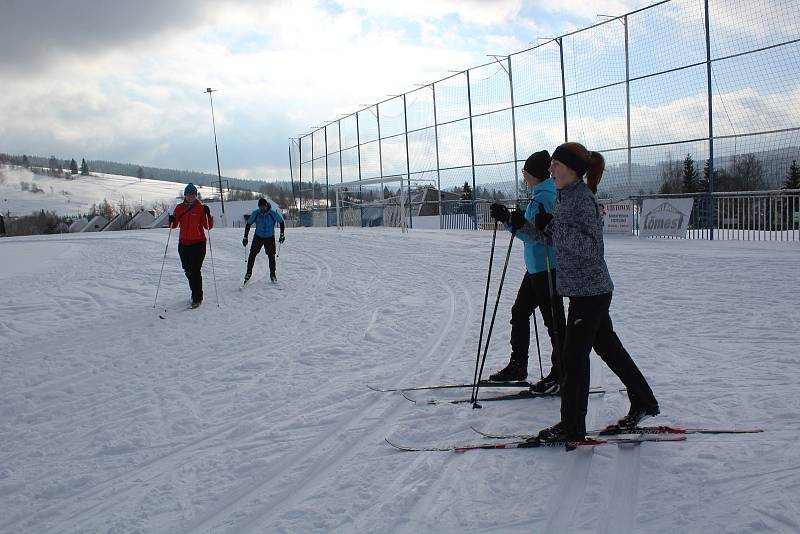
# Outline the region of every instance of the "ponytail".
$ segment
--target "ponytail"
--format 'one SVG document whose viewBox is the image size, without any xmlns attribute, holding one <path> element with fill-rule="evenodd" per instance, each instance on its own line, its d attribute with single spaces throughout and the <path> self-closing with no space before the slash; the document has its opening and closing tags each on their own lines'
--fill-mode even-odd
<svg viewBox="0 0 800 534">
<path fill-rule="evenodd" d="M 604 158 L 600 153 L 593 151 L 589 152 L 588 167 L 586 175 L 587 186 L 596 195 L 598 187 L 605 169 L 605 162 Z"/>
</svg>

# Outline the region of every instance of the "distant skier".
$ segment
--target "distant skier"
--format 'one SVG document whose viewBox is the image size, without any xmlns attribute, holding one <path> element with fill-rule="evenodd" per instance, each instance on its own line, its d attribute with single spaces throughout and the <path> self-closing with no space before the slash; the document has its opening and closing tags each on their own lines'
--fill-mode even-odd
<svg viewBox="0 0 800 534">
<path fill-rule="evenodd" d="M 564 377 L 561 392 L 561 422 L 540 432 L 537 438 L 543 441 L 580 441 L 585 439 L 590 371 L 589 357 L 592 347 L 626 387 L 631 406 L 628 414 L 614 426 L 633 429 L 644 418 L 659 414 L 658 403 L 649 385 L 614 331 L 609 312 L 614 287 L 605 262 L 601 217 L 595 194 L 605 168 L 605 162 L 602 154 L 588 151 L 583 145 L 571 142 L 562 144 L 554 151 L 549 169 L 558 191 L 558 197 L 552 213 L 539 212 L 531 224 L 520 211 L 514 212 L 510 220 L 511 226 L 541 242 L 552 242 L 556 245 L 558 262 L 557 288 L 561 295 L 569 297 L 569 308 L 562 354 Z M 581 179 L 586 174 L 586 183 Z"/>
<path fill-rule="evenodd" d="M 197 197 L 197 188 L 191 182 L 184 189 L 184 202 L 177 205 L 173 214 L 169 215 L 170 228 L 180 227 L 178 251 L 185 274 L 188 280 L 191 291 L 191 308 L 197 308 L 203 301 L 202 277 L 201 271 L 206 252 L 206 236 L 204 230 L 213 228 L 214 222 L 208 206 L 202 204 Z"/>
<path fill-rule="evenodd" d="M 548 283 L 547 262 L 548 252 L 551 271 L 551 277 L 555 277 L 556 256 L 554 247 L 549 247 L 520 232 L 515 235 L 524 242 L 524 254 L 526 270 L 511 312 L 511 356 L 507 367 L 490 376 L 491 381 L 521 381 L 527 378 L 530 337 L 530 318 L 538 306 L 549 333 L 553 350 L 551 356 L 551 369 L 547 376 L 533 385 L 531 389 L 538 393 L 557 393 L 559 389 L 559 372 L 557 348 L 563 339 L 564 310 L 561 297 L 556 294 L 555 288 L 550 288 Z M 545 150 L 533 154 L 526 160 L 522 172 L 523 177 L 531 189 L 531 198 L 525 213 L 525 220 L 532 222 L 541 205 L 546 211 L 551 212 L 556 198 L 556 188 L 549 174 L 550 154 Z M 503 204 L 493 203 L 489 209 L 493 218 L 511 228 L 508 224 L 511 214 Z M 553 311 L 559 327 L 553 328 Z M 560 339 L 555 338 L 558 330 Z M 551 300 L 551 290 L 555 296 Z"/>
<path fill-rule="evenodd" d="M 1 213 L 0 215 L 0 237 L 5 236 L 6 234 L 6 229 L 4 219 Z"/>
<path fill-rule="evenodd" d="M 258 209 L 253 211 L 247 221 L 242 242 L 243 246 L 247 247 L 250 228 L 254 223 L 256 227 L 248 258 L 247 269 L 244 279 L 245 285 L 252 275 L 252 270 L 257 256 L 263 246 L 268 257 L 271 282 L 276 282 L 276 256 L 275 232 L 274 228 L 276 223 L 280 225 L 280 232 L 279 243 L 285 242 L 285 222 L 281 214 L 271 206 L 267 200 L 263 197 L 258 200 Z"/>
</svg>

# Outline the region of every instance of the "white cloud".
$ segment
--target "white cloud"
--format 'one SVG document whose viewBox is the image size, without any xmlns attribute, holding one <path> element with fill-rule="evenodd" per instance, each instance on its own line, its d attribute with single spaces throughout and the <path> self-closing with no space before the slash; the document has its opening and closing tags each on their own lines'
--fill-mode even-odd
<svg viewBox="0 0 800 534">
<path fill-rule="evenodd" d="M 13 75 L 4 80 L 4 98 L 0 103 L 3 151 L 66 155 L 80 152 L 93 159 L 119 159 L 150 165 L 216 171 L 215 162 L 208 149 L 211 141 L 210 114 L 205 86 L 220 90 L 213 97 L 224 173 L 286 178 L 286 139 L 378 101 L 448 75 L 447 70 L 459 70 L 490 61 L 486 53 L 504 54 L 527 47 L 527 38 L 560 33 L 576 20 L 593 20 L 596 13 L 620 14 L 643 4 L 629 1 L 571 0 L 561 3 L 524 3 L 520 0 L 477 1 L 413 0 L 404 3 L 346 0 L 326 5 L 313 0 L 263 2 L 252 0 L 217 2 L 138 2 L 78 0 L 54 5 L 43 0 L 11 0 L 11 15 L 0 20 L 0 48 L 17 53 L 3 55 L 0 66 Z M 589 37 L 584 44 L 599 57 L 614 44 Z"/>
<path fill-rule="evenodd" d="M 382 0 L 340 0 L 339 4 L 348 9 L 359 9 L 378 17 L 383 16 L 399 17 L 414 20 L 436 20 L 449 16 L 456 16 L 465 23 L 480 26 L 489 26 L 509 23 L 514 16 L 519 12 L 523 4 L 522 0 L 408 0 L 401 2 Z"/>
</svg>

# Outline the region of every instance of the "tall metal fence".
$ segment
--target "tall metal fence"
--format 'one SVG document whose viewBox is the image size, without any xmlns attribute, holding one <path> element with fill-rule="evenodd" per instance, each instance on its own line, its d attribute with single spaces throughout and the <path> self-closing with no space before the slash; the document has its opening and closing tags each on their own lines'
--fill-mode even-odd
<svg viewBox="0 0 800 534">
<path fill-rule="evenodd" d="M 566 140 L 577 141 L 605 155 L 607 167 L 598 196 L 616 199 L 657 194 L 680 179 L 688 155 L 700 178 L 707 177 L 711 193 L 732 189 L 780 189 L 794 160 L 800 160 L 800 11 L 795 0 L 752 2 L 741 0 L 667 0 L 565 35 L 540 41 L 538 45 L 463 71 L 353 112 L 298 138 L 290 139 L 289 155 L 292 178 L 300 184 L 300 210 L 326 209 L 334 204 L 333 184 L 397 175 L 407 176 L 411 198 L 411 181 L 423 180 L 441 192 L 456 192 L 466 197 L 475 227 L 480 227 L 479 205 L 490 199 L 514 199 L 528 196 L 518 169 L 532 151 L 552 149 Z M 359 188 L 359 199 L 367 193 L 379 204 L 398 192 L 380 186 Z M 717 217 L 717 202 L 709 215 Z"/>
</svg>

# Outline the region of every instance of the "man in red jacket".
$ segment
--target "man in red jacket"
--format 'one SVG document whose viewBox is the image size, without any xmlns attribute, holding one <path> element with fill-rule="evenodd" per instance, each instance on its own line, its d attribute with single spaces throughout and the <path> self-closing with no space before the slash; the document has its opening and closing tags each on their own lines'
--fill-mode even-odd
<svg viewBox="0 0 800 534">
<path fill-rule="evenodd" d="M 185 274 L 189 282 L 191 292 L 192 308 L 197 308 L 203 300 L 202 279 L 201 269 L 206 253 L 206 236 L 204 230 L 213 228 L 213 218 L 210 213 L 208 206 L 202 204 L 197 198 L 197 188 L 190 182 L 184 190 L 184 202 L 176 206 L 174 213 L 169 216 L 170 228 L 180 227 L 178 251 Z"/>
</svg>

